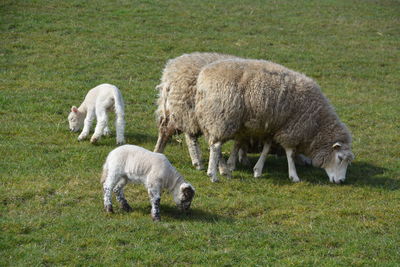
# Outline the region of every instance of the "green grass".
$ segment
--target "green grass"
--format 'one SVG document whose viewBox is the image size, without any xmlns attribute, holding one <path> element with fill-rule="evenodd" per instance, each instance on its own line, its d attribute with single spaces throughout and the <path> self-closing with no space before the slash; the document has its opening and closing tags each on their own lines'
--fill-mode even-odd
<svg viewBox="0 0 400 267">
<path fill-rule="evenodd" d="M 340 265 L 397 266 L 400 262 L 400 134 L 400 91 L 399 87 L 400 1 L 367 1 L 326 0 L 322 1 L 148 1 L 85 1 L 3 0 L 0 6 L 0 266 L 52 265 L 105 266 L 141 265 L 232 265 L 253 266 L 278 265 L 327 266 Z M 161 207 L 162 223 L 151 222 L 148 198 L 144 187 L 127 185 L 126 196 L 135 211 L 128 214 L 116 208 L 116 214 L 108 215 L 102 211 L 102 191 L 99 179 L 104 158 L 115 146 L 115 137 L 105 138 L 96 147 L 88 142 L 77 143 L 77 135 L 68 131 L 66 117 L 71 106 L 80 104 L 88 89 L 105 82 L 115 84 L 121 89 L 126 105 L 126 136 L 129 143 L 153 149 L 157 136 L 154 114 L 157 85 L 166 60 L 193 51 L 212 51 L 232 54 L 243 57 L 268 59 L 304 73 L 317 81 L 353 134 L 353 148 L 356 158 L 348 171 L 348 180 L 344 186 L 331 185 L 323 170 L 309 167 L 298 167 L 298 173 L 303 182 L 294 185 L 288 179 L 286 158 L 269 157 L 262 178 L 253 179 L 251 169 L 240 167 L 231 180 L 222 177 L 222 183 L 212 184 L 206 174 L 192 169 L 186 147 L 178 142 L 182 137 L 175 138 L 164 151 L 183 176 L 197 188 L 190 215 L 182 215 L 175 209 L 171 196 L 164 194 Z M 207 148 L 202 140 L 203 158 L 208 159 Z M 251 162 L 256 163 L 257 155 L 252 155 Z M 223 150 L 229 151 L 229 143 Z"/>
</svg>

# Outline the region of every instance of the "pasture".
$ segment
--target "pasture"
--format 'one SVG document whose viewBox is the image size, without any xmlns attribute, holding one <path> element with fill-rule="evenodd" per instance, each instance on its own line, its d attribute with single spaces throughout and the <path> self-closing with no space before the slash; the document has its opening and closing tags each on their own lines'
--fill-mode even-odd
<svg viewBox="0 0 400 267">
<path fill-rule="evenodd" d="M 400 2 L 396 0 L 255 1 L 251 0 L 212 1 L 208 0 L 181 1 L 141 0 L 94 1 L 2 0 L 0 7 L 0 266 L 52 266 L 57 265 L 80 266 L 178 265 L 245 266 L 287 265 L 318 266 L 396 266 L 400 264 L 400 85 Z M 106 82 L 117 85 L 125 99 L 126 142 L 153 150 L 157 137 L 155 110 L 156 90 L 165 62 L 171 58 L 194 51 L 226 53 L 248 58 L 267 59 L 303 73 L 317 81 L 343 121 L 352 130 L 355 159 L 349 168 L 345 185 L 330 184 L 324 170 L 311 167 L 297 167 L 302 182 L 294 184 L 288 180 L 286 158 L 269 156 L 262 177 L 253 179 L 251 168 L 239 166 L 232 179 L 221 177 L 221 183 L 212 184 L 204 171 L 197 171 L 192 167 L 183 136 L 176 136 L 166 148 L 165 154 L 182 175 L 197 189 L 190 214 L 184 216 L 178 212 L 170 195 L 165 194 L 161 201 L 161 223 L 153 223 L 150 217 L 150 204 L 144 186 L 127 185 L 125 194 L 134 211 L 126 214 L 115 204 L 115 214 L 109 215 L 103 211 L 102 188 L 99 181 L 102 166 L 108 153 L 115 148 L 115 129 L 111 115 L 113 136 L 101 140 L 98 145 L 77 141 L 78 134 L 69 132 L 67 118 L 71 105 L 79 105 L 89 89 Z M 203 157 L 207 163 L 208 152 L 205 140 L 201 138 Z M 223 149 L 226 158 L 229 154 L 231 143 L 226 143 Z M 252 153 L 251 160 L 255 164 L 258 155 Z"/>
</svg>

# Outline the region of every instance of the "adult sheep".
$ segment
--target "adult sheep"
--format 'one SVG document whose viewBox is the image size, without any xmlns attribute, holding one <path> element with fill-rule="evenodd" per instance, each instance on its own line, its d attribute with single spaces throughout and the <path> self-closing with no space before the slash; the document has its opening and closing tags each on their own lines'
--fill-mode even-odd
<svg viewBox="0 0 400 267">
<path fill-rule="evenodd" d="M 168 61 L 162 73 L 161 82 L 157 87 L 159 91 L 159 97 L 157 101 L 157 106 L 156 114 L 159 131 L 157 143 L 155 147 L 154 152 L 162 153 L 164 150 L 168 141 L 173 134 L 183 132 L 185 137 L 192 163 L 198 169 L 202 169 L 201 154 L 197 138 L 202 134 L 195 115 L 195 97 L 197 89 L 196 83 L 198 75 L 202 67 L 218 60 L 234 58 L 234 56 L 215 53 L 204 53 L 196 52 L 189 54 L 184 54 Z"/>
<path fill-rule="evenodd" d="M 210 153 L 209 164 L 207 173 L 213 182 L 218 180 L 216 170 L 220 155 L 221 145 L 229 139 L 234 139 L 239 143 L 243 140 L 252 137 L 265 139 L 264 148 L 267 152 L 273 141 L 281 145 L 285 150 L 288 162 L 289 176 L 294 182 L 300 181 L 296 171 L 293 159 L 294 152 L 303 154 L 312 160 L 312 164 L 325 169 L 331 182 L 340 183 L 344 181 L 348 164 L 354 157 L 351 151 L 351 136 L 346 126 L 342 123 L 315 81 L 306 76 L 269 61 L 244 59 L 231 59 L 212 63 L 204 67 L 199 74 L 197 82 L 197 90 L 195 111 L 199 125 L 210 146 Z"/>
</svg>

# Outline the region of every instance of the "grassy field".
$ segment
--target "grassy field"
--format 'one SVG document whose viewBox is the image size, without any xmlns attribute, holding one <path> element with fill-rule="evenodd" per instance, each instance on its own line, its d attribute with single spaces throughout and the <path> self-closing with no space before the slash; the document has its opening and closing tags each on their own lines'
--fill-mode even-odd
<svg viewBox="0 0 400 267">
<path fill-rule="evenodd" d="M 332 0 L 314 1 L 256 1 L 250 0 L 212 1 L 206 0 L 172 1 L 108 1 L 2 0 L 0 7 L 0 266 L 55 265 L 83 266 L 168 265 L 255 266 L 275 265 L 330 266 L 400 266 L 400 87 L 400 4 L 399 0 L 363 1 Z M 96 147 L 87 141 L 78 143 L 77 135 L 68 131 L 67 116 L 71 106 L 80 104 L 89 89 L 103 82 L 115 84 L 121 89 L 126 104 L 127 142 L 152 150 L 156 142 L 157 132 L 154 115 L 156 94 L 155 88 L 167 59 L 195 51 L 210 51 L 271 60 L 308 75 L 317 81 L 353 134 L 353 151 L 357 157 L 349 168 L 347 182 L 341 186 L 330 184 L 323 170 L 310 167 L 298 167 L 298 173 L 303 182 L 294 185 L 288 179 L 286 158 L 269 157 L 262 178 L 253 178 L 251 168 L 240 167 L 231 179 L 222 178 L 221 183 L 212 184 L 206 174 L 192 169 L 186 146 L 179 135 L 172 141 L 164 152 L 180 173 L 198 189 L 189 215 L 181 215 L 176 209 L 170 195 L 163 195 L 160 224 L 151 222 L 148 196 L 143 186 L 126 186 L 126 197 L 135 210 L 129 214 L 116 207 L 113 216 L 102 211 L 102 190 L 99 181 L 102 165 L 106 156 L 115 146 L 115 136 L 103 139 Z M 208 159 L 207 147 L 202 139 L 203 156 Z M 231 143 L 223 148 L 227 154 Z M 258 155 L 251 155 L 254 164 Z"/>
</svg>

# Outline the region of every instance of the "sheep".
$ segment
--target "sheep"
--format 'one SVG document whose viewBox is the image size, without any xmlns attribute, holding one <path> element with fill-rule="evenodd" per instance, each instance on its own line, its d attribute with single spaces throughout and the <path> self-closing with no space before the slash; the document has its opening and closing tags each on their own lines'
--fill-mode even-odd
<svg viewBox="0 0 400 267">
<path fill-rule="evenodd" d="M 169 139 L 173 134 L 182 132 L 185 134 L 185 138 L 193 165 L 199 170 L 203 169 L 201 158 L 201 153 L 197 139 L 201 134 L 194 111 L 196 90 L 196 82 L 198 74 L 203 66 L 218 60 L 231 58 L 235 58 L 234 56 L 215 53 L 204 53 L 197 52 L 189 54 L 184 54 L 168 61 L 163 71 L 160 84 L 156 87 L 159 91 L 159 96 L 157 102 L 158 106 L 156 112 L 157 121 L 159 130 L 158 139 L 154 151 L 162 154 Z"/>
<path fill-rule="evenodd" d="M 125 125 L 124 114 L 124 105 L 122 96 L 119 90 L 116 86 L 109 84 L 102 84 L 90 89 L 82 103 L 78 109 L 76 106 L 72 106 L 71 111 L 68 117 L 70 131 L 76 132 L 78 131 L 83 127 L 82 131 L 78 138 L 78 142 L 87 138 L 93 121 L 96 117 L 97 121 L 94 133 L 91 138 L 90 143 L 96 143 L 102 135 L 108 136 L 112 133 L 108 127 L 108 121 L 107 112 L 114 108 L 116 115 L 116 140 L 118 145 L 125 143 L 124 132 Z"/>
<path fill-rule="evenodd" d="M 166 189 L 173 194 L 174 199 L 178 207 L 183 211 L 189 210 L 195 191 L 194 187 L 183 178 L 167 159 L 165 155 L 149 151 L 141 147 L 133 145 L 123 145 L 111 151 L 108 156 L 103 167 L 101 182 L 103 184 L 104 200 L 104 208 L 106 212 L 113 213 L 113 209 L 111 200 L 112 196 L 112 192 L 114 192 L 119 203 L 124 211 L 130 212 L 132 209 L 125 198 L 123 190 L 124 186 L 129 182 L 143 184 L 147 190 L 150 198 L 151 207 L 151 216 L 154 221 L 160 221 L 160 203 L 162 190 Z"/>
<path fill-rule="evenodd" d="M 347 167 L 354 157 L 351 151 L 351 134 L 345 125 L 341 121 L 316 82 L 306 76 L 269 61 L 245 59 L 229 59 L 212 63 L 204 67 L 198 74 L 195 113 L 200 128 L 208 141 L 210 148 L 210 155 L 207 173 L 213 183 L 218 181 L 216 170 L 220 155 L 221 145 L 226 141 L 232 139 L 238 142 L 253 137 L 264 140 L 264 150 L 268 151 L 273 141 L 279 144 L 284 148 L 287 157 L 289 170 L 289 177 L 294 182 L 301 181 L 298 177 L 293 159 L 294 152 L 301 153 L 310 158 L 314 166 L 324 168 L 328 174 L 330 182 L 340 183 L 345 180 Z"/>
</svg>

